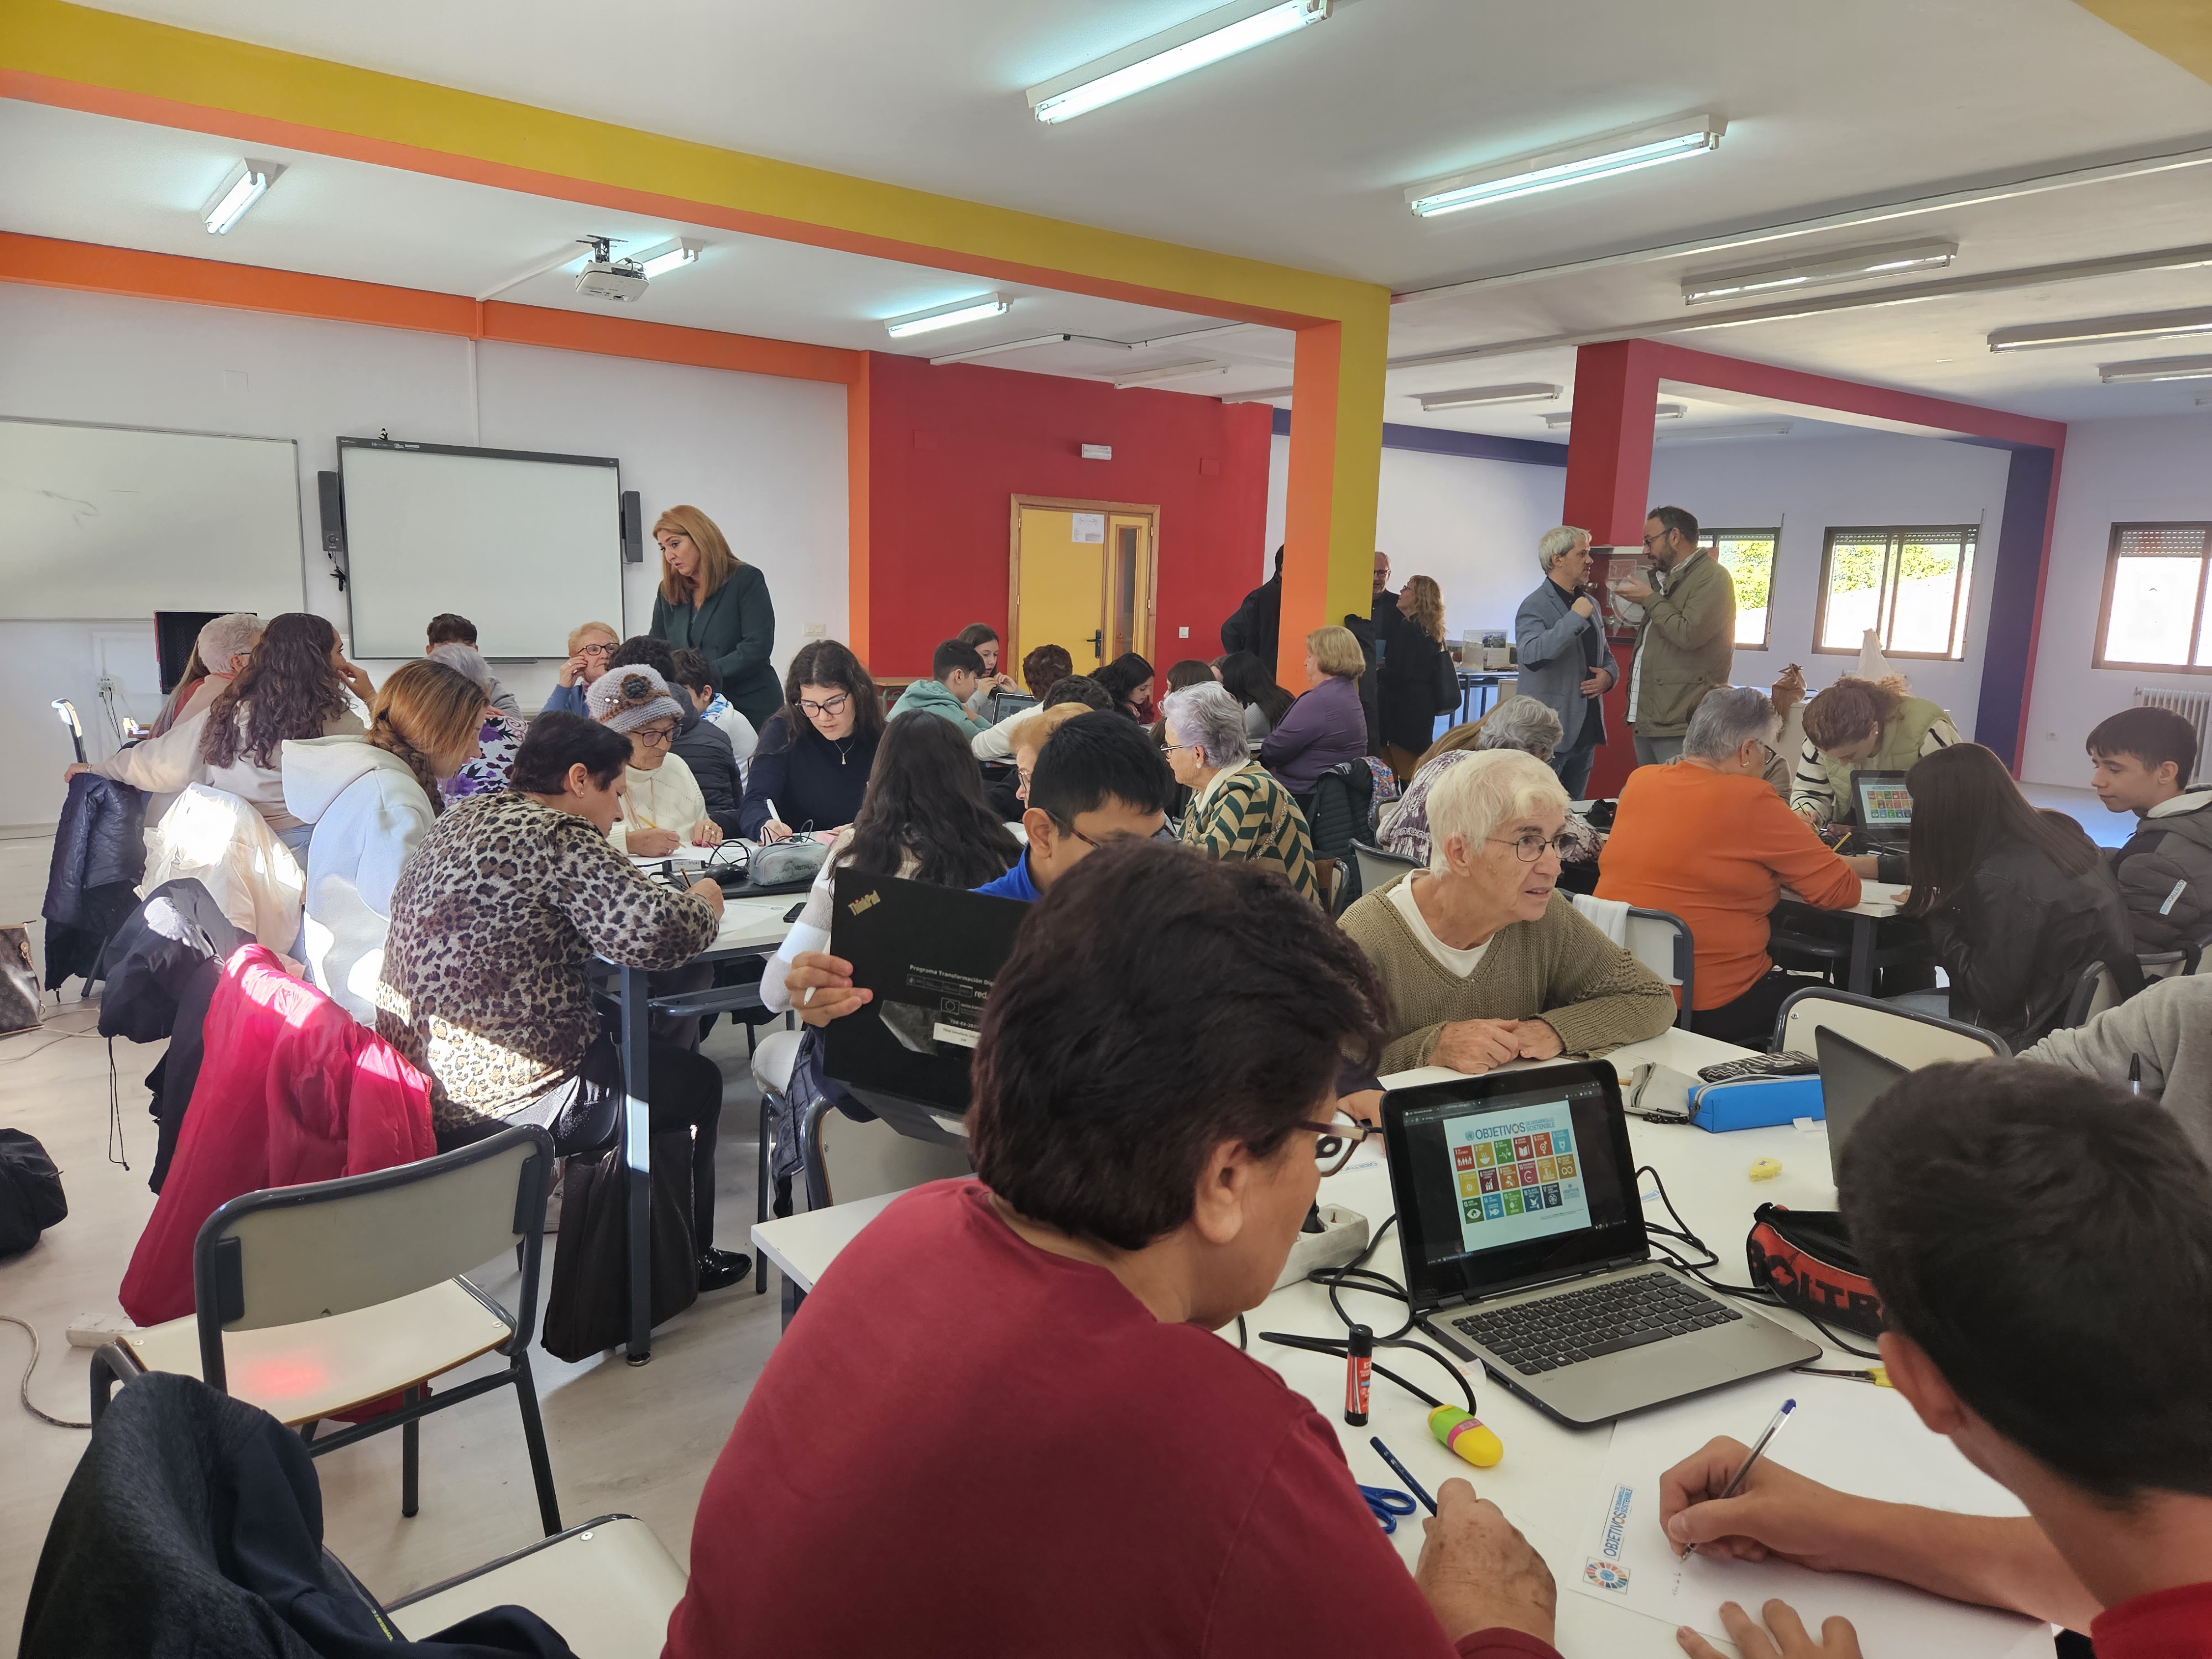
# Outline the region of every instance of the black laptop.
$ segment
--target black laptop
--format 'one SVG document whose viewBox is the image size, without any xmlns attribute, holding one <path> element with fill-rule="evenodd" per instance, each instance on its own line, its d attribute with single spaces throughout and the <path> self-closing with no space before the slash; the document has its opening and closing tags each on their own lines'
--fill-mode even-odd
<svg viewBox="0 0 2212 1659">
<path fill-rule="evenodd" d="M 1910 1069 L 1823 1025 L 1814 1031 L 1821 1080 L 1824 1118 L 1832 1176 L 1838 1177 L 1844 1145 L 1876 1101 Z"/>
<path fill-rule="evenodd" d="M 1609 1062 L 1596 1060 L 1497 1073 L 1385 1093 L 1384 1134 L 1413 1311 L 1429 1332 L 1462 1358 L 1477 1358 L 1504 1385 L 1559 1421 L 1586 1425 L 1818 1358 L 1821 1349 L 1731 1300 L 1715 1296 L 1653 1254 L 1648 1240 L 1617 1078 Z"/>
<path fill-rule="evenodd" d="M 1913 805 L 1905 784 L 1906 773 L 1901 770 L 1861 770 L 1851 773 L 1852 797 L 1856 819 L 1862 831 L 1861 840 L 1869 850 L 1902 854 L 1908 851 Z"/>
</svg>

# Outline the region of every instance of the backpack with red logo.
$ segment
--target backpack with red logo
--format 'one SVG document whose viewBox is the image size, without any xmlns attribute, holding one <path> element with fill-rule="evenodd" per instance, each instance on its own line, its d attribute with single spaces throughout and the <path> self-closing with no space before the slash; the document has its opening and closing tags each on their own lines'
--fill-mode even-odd
<svg viewBox="0 0 2212 1659">
<path fill-rule="evenodd" d="M 1835 1325 L 1868 1336 L 1879 1335 L 1883 1328 L 1881 1304 L 1871 1280 L 1865 1276 L 1840 1215 L 1834 1212 L 1793 1212 L 1786 1206 L 1770 1203 L 1758 1206 L 1746 1246 L 1751 1280 L 1771 1290 L 1784 1304 L 1820 1323 Z"/>
</svg>

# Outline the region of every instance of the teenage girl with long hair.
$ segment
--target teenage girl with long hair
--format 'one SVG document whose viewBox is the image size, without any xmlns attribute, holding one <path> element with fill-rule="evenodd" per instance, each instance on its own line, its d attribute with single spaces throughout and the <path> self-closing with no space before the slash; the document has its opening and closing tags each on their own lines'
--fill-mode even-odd
<svg viewBox="0 0 2212 1659">
<path fill-rule="evenodd" d="M 836 641 L 811 641 L 794 655 L 783 686 L 784 704 L 762 725 L 739 811 L 740 834 L 751 840 L 778 842 L 800 830 L 842 829 L 855 821 L 886 725 L 880 692 L 867 671 L 848 648 Z"/>
<path fill-rule="evenodd" d="M 357 709 L 376 694 L 366 674 L 344 659 L 336 629 L 327 619 L 313 613 L 285 613 L 269 622 L 245 667 L 212 702 L 200 745 L 201 782 L 245 799 L 261 813 L 273 832 L 296 852 L 306 850 L 310 826 L 285 806 L 279 756 L 285 742 L 331 736 L 363 736 L 367 729 Z"/>
</svg>

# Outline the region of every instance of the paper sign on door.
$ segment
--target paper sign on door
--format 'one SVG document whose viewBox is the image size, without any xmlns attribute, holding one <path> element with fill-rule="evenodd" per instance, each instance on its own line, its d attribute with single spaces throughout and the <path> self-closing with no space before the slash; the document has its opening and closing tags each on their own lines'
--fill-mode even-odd
<svg viewBox="0 0 2212 1659">
<path fill-rule="evenodd" d="M 1072 542 L 1078 544 L 1103 544 L 1104 539 L 1105 514 L 1102 513 L 1079 513 L 1072 514 Z"/>
</svg>

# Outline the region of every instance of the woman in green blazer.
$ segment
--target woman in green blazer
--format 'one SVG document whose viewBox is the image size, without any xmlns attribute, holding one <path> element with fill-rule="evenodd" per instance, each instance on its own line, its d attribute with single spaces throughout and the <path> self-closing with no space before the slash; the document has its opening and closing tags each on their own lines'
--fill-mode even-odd
<svg viewBox="0 0 2212 1659">
<path fill-rule="evenodd" d="M 649 632 L 674 648 L 696 649 L 708 658 L 729 702 L 757 728 L 783 704 L 782 688 L 769 661 L 775 641 L 775 617 L 765 580 L 759 568 L 736 560 L 715 523 L 695 506 L 676 506 L 662 513 L 653 531 L 662 556 L 663 570 Z"/>
</svg>

